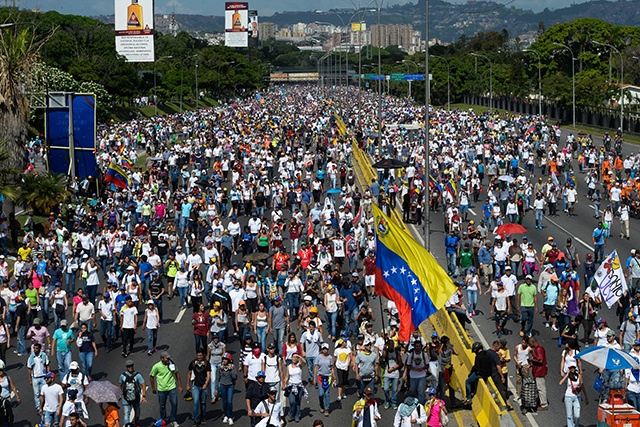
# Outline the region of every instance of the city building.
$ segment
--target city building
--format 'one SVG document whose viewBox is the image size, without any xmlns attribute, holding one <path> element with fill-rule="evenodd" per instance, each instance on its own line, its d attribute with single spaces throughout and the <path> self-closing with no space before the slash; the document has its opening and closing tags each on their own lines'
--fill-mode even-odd
<svg viewBox="0 0 640 427">
<path fill-rule="evenodd" d="M 259 40 L 263 40 L 274 39 L 276 36 L 277 31 L 277 27 L 275 23 L 269 22 L 258 22 L 258 28 Z"/>
<path fill-rule="evenodd" d="M 413 52 L 419 48 L 420 44 L 416 42 L 416 32 L 410 24 L 383 24 L 379 25 L 375 24 L 371 26 L 371 42 L 373 46 L 384 48 L 388 46 L 401 46 L 404 51 Z M 417 39 L 419 40 L 419 31 Z"/>
</svg>

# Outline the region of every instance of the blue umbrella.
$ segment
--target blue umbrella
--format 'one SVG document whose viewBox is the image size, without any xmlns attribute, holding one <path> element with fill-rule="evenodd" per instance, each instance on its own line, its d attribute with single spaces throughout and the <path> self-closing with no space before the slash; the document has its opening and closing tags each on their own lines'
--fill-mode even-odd
<svg viewBox="0 0 640 427">
<path fill-rule="evenodd" d="M 576 357 L 585 361 L 601 369 L 608 370 L 640 369 L 640 365 L 637 360 L 627 353 L 621 350 L 613 348 L 601 346 L 594 346 L 586 349 L 577 354 Z"/>
<path fill-rule="evenodd" d="M 333 188 L 326 191 L 326 195 L 338 194 L 342 193 L 342 190 L 337 188 Z"/>
</svg>

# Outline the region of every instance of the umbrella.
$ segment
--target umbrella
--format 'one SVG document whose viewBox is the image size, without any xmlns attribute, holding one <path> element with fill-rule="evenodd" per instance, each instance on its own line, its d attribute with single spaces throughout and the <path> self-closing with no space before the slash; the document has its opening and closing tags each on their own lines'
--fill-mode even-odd
<svg viewBox="0 0 640 427">
<path fill-rule="evenodd" d="M 270 257 L 271 256 L 267 253 L 257 252 L 246 255 L 243 258 L 244 261 L 258 261 L 266 259 Z"/>
<path fill-rule="evenodd" d="M 640 369 L 640 363 L 629 354 L 621 350 L 613 348 L 601 346 L 594 346 L 586 349 L 577 354 L 576 357 L 585 361 L 601 369 L 610 370 L 636 369 Z"/>
<path fill-rule="evenodd" d="M 509 223 L 501 225 L 494 230 L 494 234 L 498 234 L 504 237 L 505 235 L 510 234 L 526 234 L 527 232 L 526 228 L 516 223 Z"/>
<path fill-rule="evenodd" d="M 515 180 L 512 176 L 508 175 L 503 175 L 498 178 L 499 180 L 504 182 L 511 183 Z"/>
<path fill-rule="evenodd" d="M 338 194 L 342 193 L 342 190 L 337 188 L 333 188 L 326 191 L 326 195 Z"/>
<path fill-rule="evenodd" d="M 392 158 L 387 158 L 378 161 L 371 166 L 375 169 L 393 169 L 404 168 L 408 166 L 408 163 Z"/>
<path fill-rule="evenodd" d="M 98 403 L 118 402 L 122 397 L 122 390 L 117 386 L 108 381 L 90 381 L 84 392 L 85 395 Z"/>
</svg>

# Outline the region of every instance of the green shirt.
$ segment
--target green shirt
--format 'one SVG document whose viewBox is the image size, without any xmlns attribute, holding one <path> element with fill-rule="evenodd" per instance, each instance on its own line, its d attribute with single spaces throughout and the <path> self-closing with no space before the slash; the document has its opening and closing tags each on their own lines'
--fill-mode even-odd
<svg viewBox="0 0 640 427">
<path fill-rule="evenodd" d="M 468 251 L 462 250 L 459 255 L 460 263 L 460 267 L 464 269 L 464 268 L 468 268 L 472 266 L 473 264 L 473 253 L 472 251 Z"/>
<path fill-rule="evenodd" d="M 53 336 L 52 335 L 53 340 L 56 340 L 56 351 L 61 352 L 67 352 L 71 350 L 71 346 L 67 342 L 67 340 L 74 340 L 74 334 L 71 329 L 67 329 L 66 333 L 60 328 L 55 330 Z"/>
<path fill-rule="evenodd" d="M 520 295 L 520 303 L 521 307 L 535 307 L 535 299 L 537 292 L 537 287 L 532 282 L 529 286 L 526 282 L 520 285 L 518 289 L 518 295 Z"/>
<path fill-rule="evenodd" d="M 161 360 L 153 366 L 149 376 L 155 378 L 156 382 L 157 391 L 169 391 L 175 389 L 177 385 L 175 374 L 178 372 L 177 368 L 172 372 L 169 367 L 174 364 L 171 360 L 169 365 L 165 365 Z"/>
</svg>

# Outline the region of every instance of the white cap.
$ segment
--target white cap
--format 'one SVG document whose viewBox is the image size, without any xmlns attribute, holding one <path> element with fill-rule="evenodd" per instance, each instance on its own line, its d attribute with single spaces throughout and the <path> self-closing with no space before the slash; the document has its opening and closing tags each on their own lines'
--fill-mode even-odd
<svg viewBox="0 0 640 427">
<path fill-rule="evenodd" d="M 303 299 L 305 301 L 312 301 L 312 297 L 310 295 L 306 295 Z"/>
<path fill-rule="evenodd" d="M 79 369 L 79 365 L 78 362 L 74 361 L 72 361 L 69 366 L 69 369 L 72 370 Z"/>
</svg>

